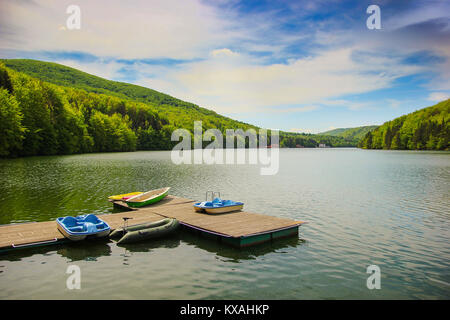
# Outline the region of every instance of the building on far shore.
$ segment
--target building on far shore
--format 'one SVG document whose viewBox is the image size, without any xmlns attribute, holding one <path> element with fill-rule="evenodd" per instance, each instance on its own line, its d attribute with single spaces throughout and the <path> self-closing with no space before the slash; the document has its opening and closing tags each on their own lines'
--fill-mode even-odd
<svg viewBox="0 0 450 320">
<path fill-rule="evenodd" d="M 297 143 L 296 148 L 304 148 L 304 146 L 299 144 L 298 144 Z"/>
<path fill-rule="evenodd" d="M 326 144 L 320 143 L 318 147 L 321 148 L 326 148 L 327 147 Z"/>
</svg>

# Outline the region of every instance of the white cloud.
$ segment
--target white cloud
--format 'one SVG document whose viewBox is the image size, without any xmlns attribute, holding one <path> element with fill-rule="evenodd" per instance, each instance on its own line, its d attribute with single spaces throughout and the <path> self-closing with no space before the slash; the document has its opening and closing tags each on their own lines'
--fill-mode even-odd
<svg viewBox="0 0 450 320">
<path fill-rule="evenodd" d="M 222 48 L 224 49 L 217 49 L 212 51 L 211 54 L 214 57 L 227 56 L 231 57 L 236 56 L 238 56 L 238 53 L 234 52 L 231 50 L 227 48 Z"/>
<path fill-rule="evenodd" d="M 242 58 L 239 63 L 233 64 L 212 60 L 201 61 L 189 64 L 182 69 L 167 75 L 179 90 L 179 95 L 184 98 L 197 97 L 197 102 L 204 106 L 209 106 L 220 112 L 255 111 L 262 111 L 266 108 L 276 106 L 286 111 L 288 106 L 295 106 L 320 103 L 332 98 L 348 94 L 356 94 L 388 87 L 396 78 L 412 74 L 419 71 L 421 67 L 415 67 L 398 65 L 398 61 L 393 58 L 379 57 L 367 58 L 370 63 L 354 61 L 352 57 L 352 48 L 323 51 L 314 56 L 295 60 L 288 64 L 282 64 L 260 65 L 254 64 L 250 57 Z M 356 109 L 360 108 L 363 104 L 353 103 L 348 107 Z"/>
<path fill-rule="evenodd" d="M 136 77 L 135 84 L 142 85 L 215 110 L 220 113 L 262 112 L 269 113 L 292 113 L 316 111 L 320 106 L 337 106 L 355 110 L 374 108 L 369 102 L 358 102 L 335 98 L 347 94 L 356 94 L 388 87 L 396 78 L 417 72 L 421 69 L 417 67 L 397 66 L 396 59 L 379 57 L 373 58 L 368 57 L 364 60 L 372 63 L 359 62 L 352 59 L 352 48 L 320 52 L 316 56 L 294 60 L 287 64 L 257 65 L 249 55 L 235 54 L 230 50 L 219 49 L 215 57 L 196 62 L 186 63 L 176 68 L 142 63 L 127 66 Z M 110 79 L 120 78 L 119 70 L 126 65 L 110 60 L 106 62 L 79 62 L 72 60 L 61 60 L 57 62 Z"/>
<path fill-rule="evenodd" d="M 114 79 L 119 77 L 118 71 L 124 66 L 116 61 L 111 61 L 103 63 L 95 62 L 81 62 L 71 59 L 61 59 L 53 62 L 74 68 L 106 79 Z"/>
<path fill-rule="evenodd" d="M 316 129 L 299 128 L 292 128 L 288 131 L 290 132 L 299 133 L 308 133 L 313 134 L 318 133 L 318 130 Z"/>
<path fill-rule="evenodd" d="M 272 109 L 272 112 L 293 113 L 295 113 L 300 112 L 300 113 L 312 111 L 319 109 L 319 107 L 315 105 L 307 105 L 305 106 L 298 107 L 284 108 L 280 108 Z"/>
<path fill-rule="evenodd" d="M 387 101 L 391 108 L 398 109 L 401 105 L 403 102 L 404 101 L 400 101 L 396 99 L 387 99 Z"/>
<path fill-rule="evenodd" d="M 339 107 L 344 107 L 353 110 L 369 109 L 373 109 L 374 107 L 372 103 L 368 102 L 358 102 L 342 99 L 339 99 L 335 100 L 327 100 L 323 101 L 324 106 Z"/>
<path fill-rule="evenodd" d="M 448 16 L 448 12 L 450 9 L 450 4 L 446 1 L 438 2 L 440 1 L 435 1 L 432 5 L 428 5 L 428 3 L 424 1 L 424 5 L 416 6 L 415 7 L 411 6 L 411 9 L 404 8 L 404 10 L 398 12 L 394 15 L 386 19 L 383 18 L 383 27 L 390 29 L 396 29 L 400 28 L 414 24 L 421 23 L 426 21 L 443 17 Z"/>
<path fill-rule="evenodd" d="M 13 31 L 10 35 L 1 36 L 0 48 L 31 51 L 81 51 L 104 57 L 110 56 L 129 59 L 140 58 L 163 57 L 186 59 L 197 57 L 208 51 L 211 46 L 219 46 L 228 36 L 227 30 L 231 27 L 229 21 L 221 18 L 213 7 L 203 4 L 200 0 L 184 1 L 168 0 L 164 1 L 150 0 L 129 1 L 109 0 L 98 1 L 80 0 L 76 2 L 81 10 L 81 30 L 65 30 L 66 21 L 69 16 L 65 9 L 74 2 L 70 0 L 57 1 L 47 0 L 37 0 L 33 2 L 13 1 L 1 2 L 1 17 L 0 28 Z"/>
<path fill-rule="evenodd" d="M 427 100 L 438 102 L 446 100 L 450 98 L 450 94 L 446 92 L 433 92 L 428 96 Z"/>
</svg>

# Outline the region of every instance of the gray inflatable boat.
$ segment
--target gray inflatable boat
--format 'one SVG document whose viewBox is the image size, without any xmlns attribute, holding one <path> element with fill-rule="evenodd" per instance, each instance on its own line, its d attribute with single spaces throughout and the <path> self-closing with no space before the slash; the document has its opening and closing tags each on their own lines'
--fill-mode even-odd
<svg viewBox="0 0 450 320">
<path fill-rule="evenodd" d="M 125 244 L 137 242 L 149 239 L 153 239 L 162 237 L 170 234 L 176 230 L 179 226 L 179 222 L 175 219 L 171 218 L 166 218 L 155 222 L 140 224 L 127 227 L 125 229 L 121 228 L 116 229 L 110 234 L 110 238 L 115 239 L 119 239 L 117 243 L 120 244 Z"/>
</svg>

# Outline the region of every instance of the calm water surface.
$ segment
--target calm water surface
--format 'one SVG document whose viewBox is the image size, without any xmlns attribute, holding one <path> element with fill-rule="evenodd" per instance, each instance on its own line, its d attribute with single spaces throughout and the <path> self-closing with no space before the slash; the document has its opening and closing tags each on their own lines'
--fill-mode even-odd
<svg viewBox="0 0 450 320">
<path fill-rule="evenodd" d="M 113 194 L 171 186 L 171 194 L 202 201 L 206 190 L 219 190 L 223 198 L 244 201 L 246 210 L 277 216 L 308 221 L 300 230 L 299 238 L 287 239 L 243 250 L 226 247 L 182 231 L 170 238 L 120 247 L 113 242 L 104 241 L 39 248 L 0 255 L 0 299 L 203 299 L 450 299 L 450 153 L 435 152 L 371 151 L 352 149 L 281 149 L 280 154 L 280 169 L 278 175 L 261 177 L 258 165 L 173 165 L 170 159 L 170 152 L 138 152 L 26 158 L 0 161 L 0 224 L 52 220 L 60 216 L 91 213 L 100 214 L 113 212 L 105 197 Z M 81 268 L 81 290 L 66 289 L 67 267 L 73 263 Z M 381 290 L 370 290 L 366 288 L 367 267 L 374 264 L 381 268 Z"/>
</svg>

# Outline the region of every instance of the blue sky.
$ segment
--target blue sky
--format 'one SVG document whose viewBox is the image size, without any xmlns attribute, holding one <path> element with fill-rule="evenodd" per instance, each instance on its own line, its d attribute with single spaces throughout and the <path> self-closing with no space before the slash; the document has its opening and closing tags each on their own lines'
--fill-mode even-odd
<svg viewBox="0 0 450 320">
<path fill-rule="evenodd" d="M 450 1 L 348 1 L 342 0 L 236 1 L 169 0 L 165 1 L 93 1 L 7 0 L 0 3 L 0 56 L 6 58 L 30 58 L 61 63 L 109 79 L 134 83 L 164 92 L 237 119 L 264 127 L 292 131 L 316 133 L 334 128 L 378 124 L 448 98 L 450 93 Z M 68 31 L 66 8 L 72 4 L 79 5 L 81 12 L 81 29 Z M 366 25 L 368 5 L 379 5 L 381 12 L 381 30 L 369 30 Z"/>
</svg>

